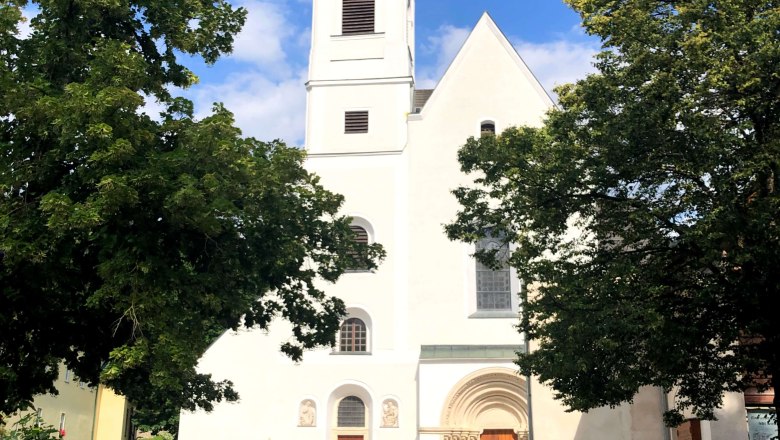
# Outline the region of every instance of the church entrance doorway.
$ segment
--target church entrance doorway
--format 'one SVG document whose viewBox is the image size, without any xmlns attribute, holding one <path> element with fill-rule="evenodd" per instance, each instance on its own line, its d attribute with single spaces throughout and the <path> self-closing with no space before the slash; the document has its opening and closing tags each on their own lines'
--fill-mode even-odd
<svg viewBox="0 0 780 440">
<path fill-rule="evenodd" d="M 480 440 L 518 440 L 518 437 L 514 430 L 505 430 L 492 429 L 486 430 L 480 435 Z"/>
<path fill-rule="evenodd" d="M 362 440 L 365 438 L 361 435 L 338 435 L 338 440 Z"/>
</svg>

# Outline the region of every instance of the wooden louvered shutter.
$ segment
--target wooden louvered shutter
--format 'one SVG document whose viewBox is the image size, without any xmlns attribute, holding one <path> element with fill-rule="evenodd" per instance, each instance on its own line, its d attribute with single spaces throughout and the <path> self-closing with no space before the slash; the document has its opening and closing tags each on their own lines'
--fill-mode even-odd
<svg viewBox="0 0 780 440">
<path fill-rule="evenodd" d="M 368 133 L 368 111 L 346 111 L 345 114 L 345 134 L 362 133 Z"/>
<path fill-rule="evenodd" d="M 350 227 L 352 231 L 355 235 L 354 242 L 367 245 L 369 241 L 367 231 L 362 227 L 355 225 L 351 225 Z M 353 271 L 363 271 L 368 269 L 361 265 L 357 265 L 348 269 L 348 270 Z M 362 256 L 356 253 L 351 256 L 357 258 Z"/>
<path fill-rule="evenodd" d="M 366 34 L 374 32 L 375 10 L 375 0 L 343 0 L 342 23 L 342 35 Z"/>
</svg>

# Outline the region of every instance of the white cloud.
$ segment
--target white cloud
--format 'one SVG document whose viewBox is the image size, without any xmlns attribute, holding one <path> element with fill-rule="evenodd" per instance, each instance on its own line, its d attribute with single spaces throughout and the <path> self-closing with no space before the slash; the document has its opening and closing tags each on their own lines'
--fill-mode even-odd
<svg viewBox="0 0 780 440">
<path fill-rule="evenodd" d="M 200 83 L 183 93 L 194 102 L 196 117 L 202 118 L 211 114 L 213 102 L 222 102 L 235 116 L 237 126 L 241 128 L 244 135 L 264 140 L 282 139 L 290 145 L 303 145 L 305 121 L 306 90 L 304 86 L 306 79 L 305 56 L 299 57 L 310 45 L 310 29 L 296 20 L 295 11 L 286 1 L 274 0 L 244 0 L 238 4 L 248 10 L 247 21 L 242 31 L 236 38 L 233 52 L 228 58 L 239 63 L 229 63 L 220 67 L 232 69 L 219 80 Z"/>
<path fill-rule="evenodd" d="M 271 3 L 252 0 L 248 0 L 239 4 L 248 10 L 247 21 L 242 30 L 237 36 L 234 43 L 234 50 L 230 57 L 236 60 L 249 62 L 280 75 L 288 75 L 290 72 L 283 47 L 286 40 L 295 37 L 296 29 L 288 19 L 279 5 Z"/>
<path fill-rule="evenodd" d="M 572 82 L 585 77 L 589 73 L 593 73 L 597 69 L 593 66 L 594 56 L 599 52 L 599 45 L 595 42 L 579 42 L 562 39 L 554 42 L 534 43 L 518 40 L 513 40 L 513 45 L 543 86 L 551 93 L 555 86 Z"/>
<path fill-rule="evenodd" d="M 417 66 L 416 79 L 416 87 L 420 89 L 434 88 L 464 43 L 470 32 L 470 28 L 462 28 L 449 25 L 441 25 L 438 30 L 438 35 L 428 37 L 426 42 L 421 45 L 420 49 L 422 53 L 428 56 L 435 54 L 434 62 L 431 64 Z"/>
<path fill-rule="evenodd" d="M 196 103 L 196 117 L 201 118 L 210 114 L 212 102 L 223 102 L 228 109 L 235 114 L 237 126 L 242 129 L 243 134 L 263 140 L 282 139 L 289 145 L 302 146 L 304 136 L 306 92 L 304 87 L 306 72 L 303 70 L 285 80 L 276 81 L 264 74 L 256 71 L 242 72 L 229 75 L 222 84 L 202 84 L 191 91 L 190 97 Z"/>
</svg>

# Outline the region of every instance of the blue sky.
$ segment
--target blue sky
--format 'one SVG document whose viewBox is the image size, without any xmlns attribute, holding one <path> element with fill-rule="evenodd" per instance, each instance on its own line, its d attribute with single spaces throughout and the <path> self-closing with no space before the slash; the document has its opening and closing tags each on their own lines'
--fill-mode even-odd
<svg viewBox="0 0 780 440">
<path fill-rule="evenodd" d="M 234 0 L 234 4 L 247 8 L 249 15 L 246 26 L 236 40 L 234 53 L 222 59 L 215 66 L 207 66 L 197 59 L 190 59 L 185 62 L 200 78 L 201 83 L 181 93 L 194 101 L 198 115 L 207 115 L 214 101 L 223 102 L 236 116 L 237 123 L 246 135 L 265 140 L 280 138 L 292 145 L 303 144 L 305 112 L 305 87 L 310 40 L 311 0 Z M 579 25 L 579 16 L 560 0 L 416 0 L 417 64 L 416 79 L 418 88 L 433 88 L 484 11 L 489 12 L 545 87 L 550 90 L 557 84 L 573 81 L 593 71 L 592 58 L 599 48 L 599 41 L 584 34 Z"/>
<path fill-rule="evenodd" d="M 262 140 L 281 139 L 292 145 L 303 145 L 305 110 L 305 87 L 310 39 L 312 0 L 232 0 L 233 4 L 245 7 L 249 13 L 246 25 L 236 39 L 233 53 L 224 57 L 213 66 L 207 66 L 199 58 L 184 58 L 184 62 L 200 79 L 200 83 L 188 89 L 172 91 L 194 100 L 197 115 L 202 117 L 210 113 L 213 102 L 222 102 L 235 114 L 237 123 L 245 134 Z M 488 11 L 546 89 L 550 92 L 556 84 L 571 82 L 593 71 L 592 58 L 599 48 L 599 41 L 584 34 L 580 28 L 578 15 L 560 0 L 416 0 L 416 84 L 418 88 L 433 88 L 484 11 Z M 147 102 L 147 110 L 151 115 L 160 112 L 157 103 Z M 29 26 L 22 26 L 21 35 L 29 31 Z M 29 8 L 26 15 L 35 14 Z"/>
</svg>

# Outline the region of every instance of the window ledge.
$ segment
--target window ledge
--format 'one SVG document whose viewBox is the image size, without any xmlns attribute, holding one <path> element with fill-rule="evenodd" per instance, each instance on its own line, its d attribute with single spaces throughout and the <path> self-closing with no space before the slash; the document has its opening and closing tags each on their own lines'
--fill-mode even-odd
<svg viewBox="0 0 780 440">
<path fill-rule="evenodd" d="M 478 311 L 468 316 L 469 319 L 480 319 L 503 318 L 519 318 L 519 312 L 515 311 L 508 310 L 506 311 Z"/>
<path fill-rule="evenodd" d="M 345 34 L 331 35 L 331 38 L 341 40 L 349 40 L 372 39 L 376 39 L 383 38 L 385 34 L 384 32 L 375 32 L 371 33 L 367 33 Z"/>
<path fill-rule="evenodd" d="M 331 355 L 340 356 L 349 356 L 353 355 L 358 356 L 364 356 L 373 354 L 370 352 L 343 352 L 335 351 L 330 353 Z"/>
</svg>

